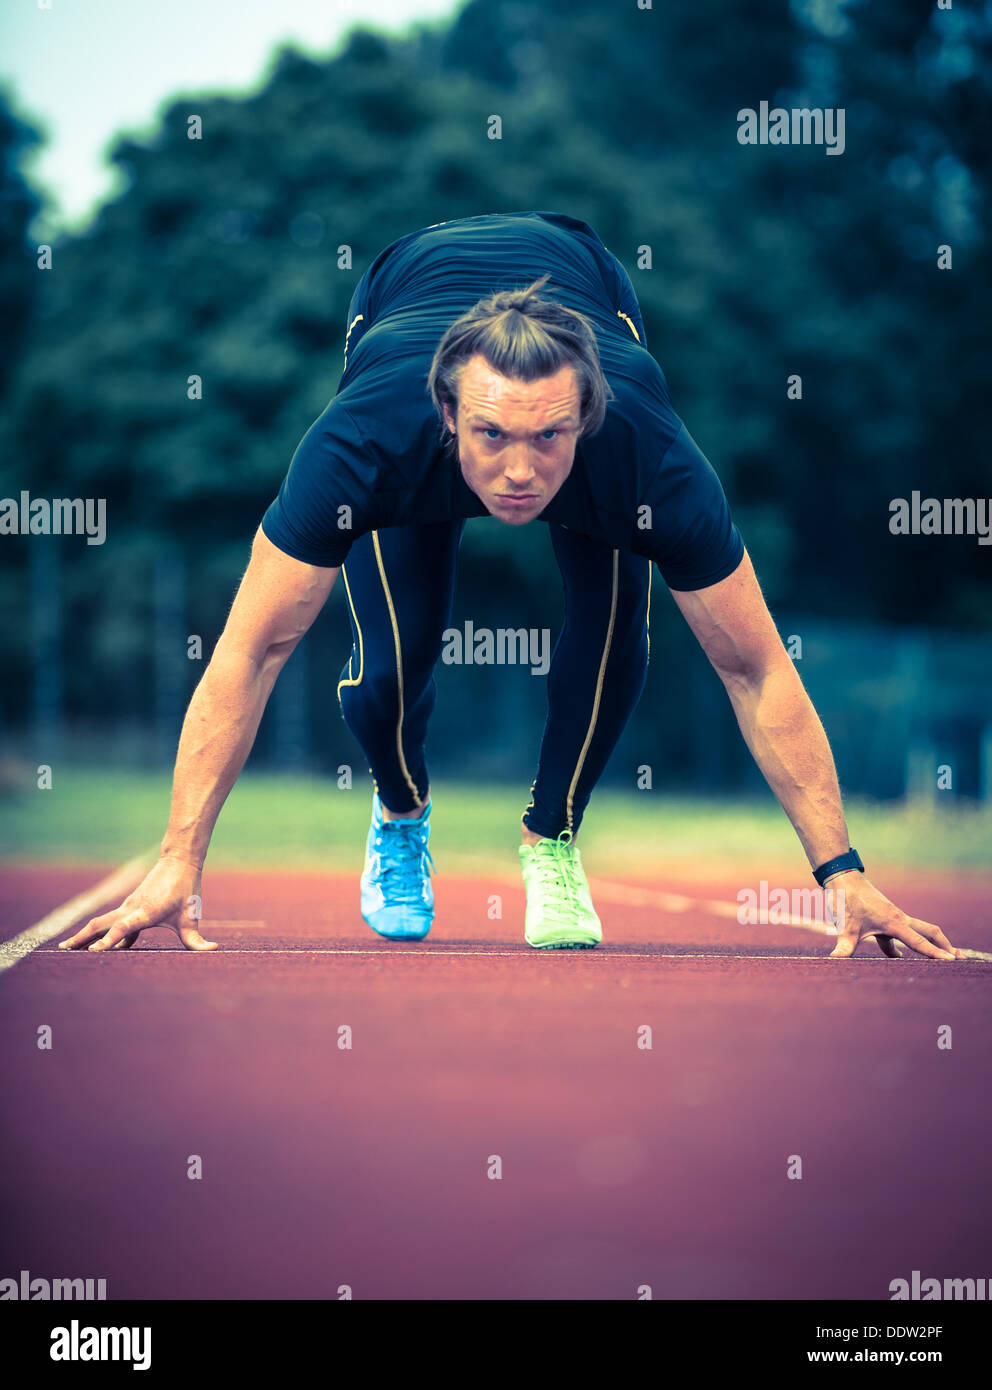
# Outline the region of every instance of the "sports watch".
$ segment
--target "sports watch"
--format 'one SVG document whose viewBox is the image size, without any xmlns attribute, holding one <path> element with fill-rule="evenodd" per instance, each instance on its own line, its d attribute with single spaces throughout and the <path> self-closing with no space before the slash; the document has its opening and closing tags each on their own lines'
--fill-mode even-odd
<svg viewBox="0 0 992 1390">
<path fill-rule="evenodd" d="M 852 846 L 846 853 L 825 862 L 813 871 L 813 875 L 820 887 L 823 887 L 826 879 L 839 872 L 854 869 L 864 873 L 865 869 L 862 861 L 857 851 Z"/>
</svg>

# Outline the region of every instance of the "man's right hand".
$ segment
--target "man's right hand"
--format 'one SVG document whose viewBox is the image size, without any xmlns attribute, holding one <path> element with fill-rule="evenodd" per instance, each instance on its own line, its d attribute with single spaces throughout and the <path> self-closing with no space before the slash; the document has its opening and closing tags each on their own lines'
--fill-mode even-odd
<svg viewBox="0 0 992 1390">
<path fill-rule="evenodd" d="M 316 617 L 332 588 L 340 568 L 309 565 L 280 551 L 258 527 L 250 559 L 222 633 L 187 709 L 177 751 L 170 816 L 158 863 L 118 909 L 93 919 L 59 948 L 99 950 L 129 949 L 141 931 L 156 924 L 171 927 L 187 950 L 215 950 L 218 944 L 204 940 L 198 929 L 201 868 L 216 818 L 252 747 L 268 697 L 283 666 Z"/>
<path fill-rule="evenodd" d="M 198 929 L 202 871 L 194 865 L 173 857 L 161 857 L 141 883 L 117 909 L 92 919 L 71 937 L 60 943 L 59 949 L 78 949 L 85 947 L 92 951 L 131 948 L 141 931 L 154 926 L 166 926 L 175 931 L 184 947 L 195 952 L 217 949 L 218 943 L 205 940 Z"/>
</svg>

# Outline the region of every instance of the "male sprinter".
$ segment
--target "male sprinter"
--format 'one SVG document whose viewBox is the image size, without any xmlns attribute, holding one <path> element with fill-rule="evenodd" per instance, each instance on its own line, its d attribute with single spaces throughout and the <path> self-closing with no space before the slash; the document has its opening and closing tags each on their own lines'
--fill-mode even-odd
<svg viewBox="0 0 992 1390">
<path fill-rule="evenodd" d="M 453 408 L 464 365 L 479 351 L 491 360 L 513 350 L 508 336 L 531 320 L 566 352 L 578 352 L 584 384 L 583 420 L 564 418 L 538 434 L 538 455 L 548 461 L 574 438 L 590 432 L 612 395 L 598 360 L 603 337 L 621 337 L 623 349 L 647 346 L 641 312 L 626 272 L 586 224 L 552 213 L 460 219 L 412 234 L 386 248 L 360 280 L 347 316 L 345 370 L 337 395 L 352 401 L 371 374 L 380 409 L 403 414 L 407 452 L 437 453 L 437 421 L 444 420 L 449 457 L 426 485 L 444 489 L 458 461 Z M 421 939 L 435 916 L 428 844 L 430 806 L 424 742 L 435 699 L 434 671 L 451 614 L 456 560 L 465 520 L 460 517 L 377 529 L 356 539 L 343 569 L 355 646 L 337 689 L 343 715 L 365 752 L 376 785 L 361 894 L 363 917 L 374 930 L 391 939 Z M 652 560 L 546 518 L 564 587 L 565 615 L 548 674 L 548 717 L 529 805 L 523 817 L 520 854 L 527 891 L 525 938 L 534 947 L 594 946 L 602 937 L 575 841 L 587 802 L 644 687 Z M 473 499 L 476 514 L 488 508 L 512 524 L 529 520 L 541 510 L 526 493 L 531 467 L 522 455 L 515 479 L 490 503 Z M 537 297 L 548 270 L 528 290 L 505 290 L 474 303 L 468 318 L 457 314 L 489 286 L 518 285 L 521 268 L 555 268 L 555 288 L 546 302 Z M 283 492 L 262 523 L 268 539 L 300 558 L 284 509 L 295 505 Z M 461 468 L 481 435 L 495 459 L 495 429 L 475 429 L 461 435 Z M 715 557 L 723 572 L 737 565 L 743 547 L 733 531 L 731 553 Z M 562 299 L 589 310 L 593 318 L 563 308 Z M 424 460 L 404 472 L 422 473 Z M 391 375 L 403 370 L 399 391 Z"/>
<path fill-rule="evenodd" d="M 119 909 L 92 920 L 62 946 L 125 949 L 150 925 L 170 925 L 188 949 L 214 949 L 186 918 L 188 899 L 200 893 L 202 867 L 216 817 L 247 756 L 278 673 L 322 606 L 356 539 L 367 535 L 393 639 L 396 699 L 392 728 L 396 765 L 407 782 L 391 817 L 374 826 L 366 885 L 382 887 L 378 843 L 406 815 L 422 821 L 429 802 L 419 743 L 409 743 L 404 661 L 394 590 L 382 557 L 382 537 L 392 528 L 444 527 L 487 512 L 512 525 L 540 519 L 611 550 L 610 606 L 593 700 L 601 700 L 619 604 L 621 557 L 629 553 L 656 562 L 680 609 L 724 682 L 747 744 L 793 825 L 822 887 L 844 876 L 845 922 L 832 956 L 851 956 L 862 939 L 874 938 L 886 955 L 896 955 L 895 939 L 928 957 L 952 961 L 957 953 L 938 926 L 908 917 L 872 885 L 848 836 L 833 762 L 823 729 L 773 624 L 716 476 L 671 406 L 663 373 L 642 345 L 616 327 L 633 295 L 617 264 L 588 225 L 556 213 L 525 213 L 468 218 L 412 233 L 384 251 L 360 283 L 361 303 L 352 321 L 371 322 L 347 363 L 337 394 L 303 440 L 254 541 L 251 559 L 218 644 L 187 711 L 177 755 L 170 820 L 157 864 Z M 531 822 L 533 862 L 546 867 L 528 876 L 528 938 L 538 945 L 571 944 L 591 910 L 578 862 L 568 851 L 569 828 L 555 834 L 553 806 L 546 821 Z M 346 680 L 365 682 L 363 628 L 353 605 L 358 666 Z M 421 548 L 403 583 L 418 586 L 434 558 Z M 436 416 L 422 407 L 428 392 L 458 450 L 443 447 Z M 573 825 L 582 767 L 569 782 L 565 810 Z M 574 904 L 564 924 L 546 920 L 555 899 Z M 434 599 L 445 592 L 444 566 L 428 580 Z M 585 756 L 595 734 L 594 711 L 586 711 Z M 555 298 L 539 299 L 542 277 L 551 274 Z M 532 885 L 540 921 L 530 921 Z"/>
</svg>

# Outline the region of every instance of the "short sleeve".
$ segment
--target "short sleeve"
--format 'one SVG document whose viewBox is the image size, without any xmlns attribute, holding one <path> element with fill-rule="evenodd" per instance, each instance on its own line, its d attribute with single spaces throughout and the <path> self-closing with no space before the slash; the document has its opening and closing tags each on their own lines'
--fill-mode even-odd
<svg viewBox="0 0 992 1390">
<path fill-rule="evenodd" d="M 667 585 L 676 592 L 703 589 L 731 575 L 744 556 L 744 543 L 733 520 L 720 479 L 683 424 L 642 497 L 641 515 L 649 521 L 640 549 L 648 549 Z M 644 503 L 651 509 L 644 513 Z"/>
<path fill-rule="evenodd" d="M 355 422 L 338 398 L 334 398 L 299 443 L 278 494 L 263 516 L 261 526 L 265 535 L 279 550 L 305 563 L 332 568 L 342 565 L 355 538 L 371 527 L 370 456 Z"/>
</svg>

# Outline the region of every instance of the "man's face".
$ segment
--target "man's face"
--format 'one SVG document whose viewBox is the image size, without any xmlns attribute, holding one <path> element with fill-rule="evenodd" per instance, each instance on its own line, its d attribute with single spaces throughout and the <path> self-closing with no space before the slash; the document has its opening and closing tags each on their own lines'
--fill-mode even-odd
<svg viewBox="0 0 992 1390">
<path fill-rule="evenodd" d="M 575 368 L 566 365 L 550 376 L 529 383 L 507 378 L 492 369 L 481 355 L 475 355 L 463 367 L 458 390 L 457 415 L 444 405 L 445 422 L 457 435 L 460 463 L 465 481 L 491 514 L 513 526 L 533 520 L 558 492 L 571 471 L 580 425 L 581 399 Z"/>
</svg>

